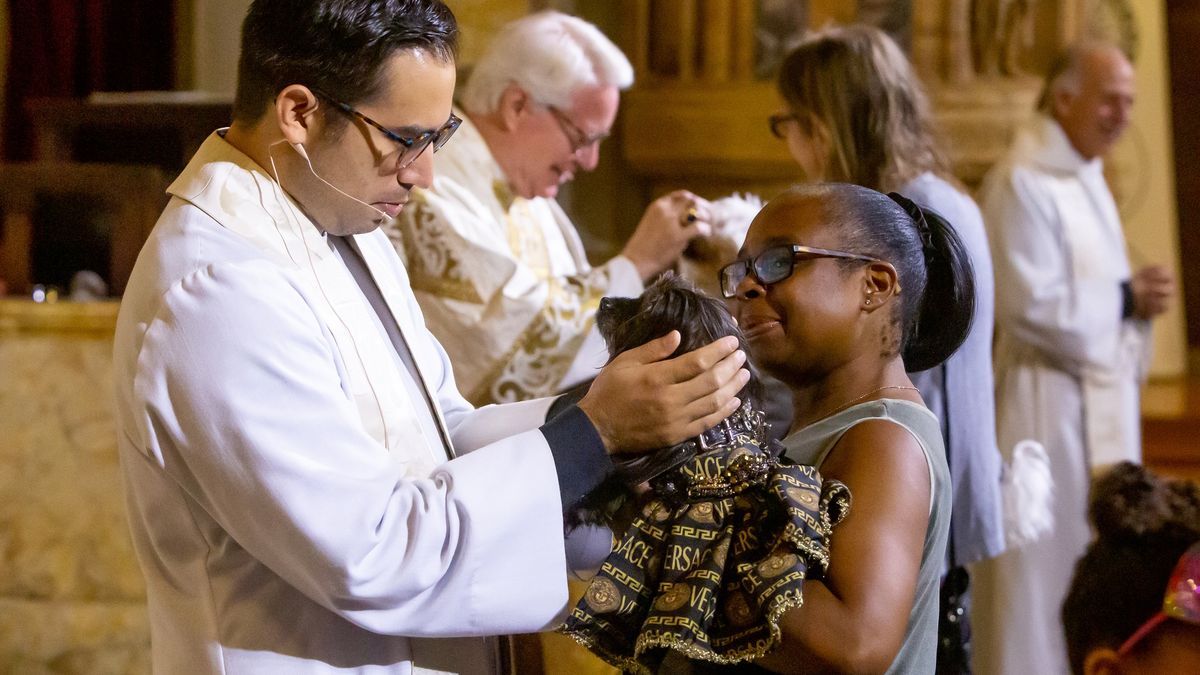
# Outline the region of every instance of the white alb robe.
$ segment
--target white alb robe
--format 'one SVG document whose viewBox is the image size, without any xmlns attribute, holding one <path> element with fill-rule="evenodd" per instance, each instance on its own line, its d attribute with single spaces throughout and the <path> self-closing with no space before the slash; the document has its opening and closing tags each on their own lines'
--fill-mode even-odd
<svg viewBox="0 0 1200 675">
<path fill-rule="evenodd" d="M 485 640 L 429 640 L 430 636 L 465 637 L 540 630 L 553 626 L 567 599 L 560 496 L 554 461 L 539 427 L 549 406 L 546 400 L 475 410 L 458 394 L 448 359 L 425 326 L 405 274 L 386 237 L 379 230 L 353 239 L 414 356 L 421 377 L 411 377 L 337 252 L 264 170 L 214 133 L 170 189 L 171 201 L 142 251 L 122 302 L 114 351 L 119 449 L 135 548 L 147 582 L 154 669 L 158 673 L 330 673 L 493 672 Z M 433 400 L 434 411 L 411 392 L 423 390 Z"/>
<path fill-rule="evenodd" d="M 1138 390 L 1147 364 L 1147 322 L 1122 318 L 1122 284 L 1131 273 L 1116 205 L 1104 179 L 1101 159 L 1086 160 L 1076 151 L 1057 122 L 1040 115 L 1020 131 L 1008 157 L 995 166 L 983 184 L 980 201 L 989 232 L 996 279 L 996 335 L 994 361 L 996 374 L 997 432 L 1001 451 L 1008 458 L 1015 444 L 1024 439 L 1038 440 L 1046 446 L 1055 483 L 1055 529 L 1047 537 L 980 565 L 975 575 L 973 607 L 976 672 L 986 675 L 1068 672 L 1059 611 L 1076 563 L 1090 538 L 1085 509 L 1092 469 L 1123 460 L 1140 461 Z"/>
</svg>

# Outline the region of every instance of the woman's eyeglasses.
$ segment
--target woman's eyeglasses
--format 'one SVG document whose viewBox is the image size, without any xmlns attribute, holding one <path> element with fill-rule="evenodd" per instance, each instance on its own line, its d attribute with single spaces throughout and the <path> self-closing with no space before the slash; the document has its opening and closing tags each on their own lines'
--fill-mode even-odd
<svg viewBox="0 0 1200 675">
<path fill-rule="evenodd" d="M 444 125 L 438 129 L 425 131 L 414 137 L 405 137 L 397 134 L 349 105 L 329 96 L 318 90 L 312 89 L 314 93 L 330 102 L 334 107 L 345 114 L 356 117 L 383 133 L 387 138 L 400 146 L 396 168 L 397 173 L 412 164 L 428 147 L 432 146 L 433 152 L 437 152 L 450 138 L 461 125 L 462 120 L 452 113 Z"/>
<path fill-rule="evenodd" d="M 1163 622 L 1170 618 L 1200 626 L 1200 541 L 1187 549 L 1180 558 L 1174 569 L 1166 588 L 1162 609 L 1138 628 L 1118 649 L 1118 656 L 1125 656 L 1142 640 Z"/>
<path fill-rule="evenodd" d="M 796 261 L 820 258 L 836 258 L 860 260 L 867 262 L 879 262 L 879 258 L 841 251 L 791 244 L 768 247 L 752 259 L 736 261 L 722 268 L 719 273 L 719 279 L 722 295 L 726 298 L 736 297 L 738 287 L 747 276 L 751 276 L 763 286 L 781 282 L 792 275 Z"/>
</svg>

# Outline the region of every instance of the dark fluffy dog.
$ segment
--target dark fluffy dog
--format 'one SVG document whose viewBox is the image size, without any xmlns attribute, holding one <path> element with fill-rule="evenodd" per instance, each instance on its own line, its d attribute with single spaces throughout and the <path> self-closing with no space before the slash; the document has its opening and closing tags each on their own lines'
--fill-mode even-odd
<svg viewBox="0 0 1200 675">
<path fill-rule="evenodd" d="M 735 335 L 744 351 L 746 344 L 732 316 L 722 302 L 707 295 L 682 278 L 669 274 L 662 277 L 637 298 L 602 298 L 596 318 L 597 328 L 607 344 L 611 360 L 619 354 L 676 330 L 681 334 L 681 343 L 672 356 L 684 354 L 728 335 Z M 634 502 L 632 487 L 647 482 L 664 496 L 654 481 L 692 457 L 697 449 L 698 438 L 629 459 L 616 459 L 617 471 L 582 499 L 567 515 L 567 524 L 572 527 L 585 523 L 614 525 L 625 519 L 616 516 L 623 506 Z M 759 410 L 762 393 L 756 372 L 747 364 L 753 377 L 739 395 L 744 406 Z"/>
</svg>

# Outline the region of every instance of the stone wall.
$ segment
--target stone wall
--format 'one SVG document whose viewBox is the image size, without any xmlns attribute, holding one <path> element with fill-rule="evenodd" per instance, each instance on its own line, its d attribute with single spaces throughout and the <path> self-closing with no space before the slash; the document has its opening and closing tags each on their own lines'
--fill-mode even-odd
<svg viewBox="0 0 1200 675">
<path fill-rule="evenodd" d="M 112 414 L 111 332 L 116 311 L 115 303 L 37 305 L 26 301 L 0 300 L 0 674 L 129 674 L 150 672 L 149 632 L 143 583 L 127 529 Z"/>
</svg>

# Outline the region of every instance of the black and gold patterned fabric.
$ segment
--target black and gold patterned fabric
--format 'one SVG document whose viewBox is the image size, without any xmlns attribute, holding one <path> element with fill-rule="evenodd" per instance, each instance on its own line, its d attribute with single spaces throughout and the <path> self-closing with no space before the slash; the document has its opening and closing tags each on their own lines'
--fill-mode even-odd
<svg viewBox="0 0 1200 675">
<path fill-rule="evenodd" d="M 652 481 L 652 489 L 620 543 L 609 556 L 561 630 L 611 664 L 628 673 L 655 673 L 671 649 L 690 659 L 719 664 L 741 663 L 760 657 L 779 644 L 781 614 L 802 604 L 804 580 L 823 576 L 829 566 L 829 533 L 850 509 L 849 489 L 837 481 L 823 481 L 814 467 L 781 463 L 778 444 L 757 434 L 739 433 L 722 445 L 706 447 L 680 467 Z"/>
</svg>

